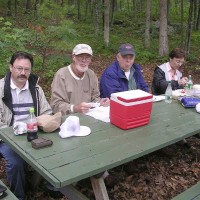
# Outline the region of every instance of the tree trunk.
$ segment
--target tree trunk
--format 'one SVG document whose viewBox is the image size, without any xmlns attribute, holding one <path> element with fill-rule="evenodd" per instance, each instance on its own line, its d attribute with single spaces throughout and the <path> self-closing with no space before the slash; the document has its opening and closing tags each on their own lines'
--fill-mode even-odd
<svg viewBox="0 0 200 200">
<path fill-rule="evenodd" d="M 8 10 L 7 13 L 8 16 L 11 16 L 11 0 L 8 0 L 7 5 Z"/>
<path fill-rule="evenodd" d="M 119 5 L 119 9 L 121 12 L 122 8 L 122 0 L 120 0 Z"/>
<path fill-rule="evenodd" d="M 193 17 L 193 28 L 196 29 L 196 25 L 195 27 L 196 23 L 197 17 L 197 0 L 194 0 L 193 5 L 193 14 L 194 12 Z"/>
<path fill-rule="evenodd" d="M 72 6 L 71 0 L 68 0 L 68 8 L 67 15 L 70 16 L 71 16 L 71 4 Z"/>
<path fill-rule="evenodd" d="M 85 5 L 85 18 L 87 18 L 88 14 L 88 9 L 90 2 L 90 0 L 87 0 L 86 4 Z"/>
<path fill-rule="evenodd" d="M 26 7 L 25 14 L 26 14 L 30 13 L 31 9 L 31 0 L 26 0 Z"/>
<path fill-rule="evenodd" d="M 80 3 L 80 0 L 77 0 L 78 12 L 78 20 L 82 19 L 81 18 Z"/>
<path fill-rule="evenodd" d="M 193 13 L 194 7 L 193 9 L 194 3 L 193 5 L 194 1 L 195 0 L 190 0 L 190 5 L 188 19 L 188 24 L 186 38 L 185 50 L 189 56 L 190 42 L 191 38 L 192 26 Z"/>
<path fill-rule="evenodd" d="M 170 24 L 170 8 L 171 4 L 170 6 L 170 0 L 167 0 L 167 24 Z"/>
<path fill-rule="evenodd" d="M 130 13 L 130 9 L 129 0 L 127 0 L 128 10 L 129 15 Z"/>
<path fill-rule="evenodd" d="M 34 5 L 34 18 L 37 19 L 38 18 L 37 13 L 37 5 L 39 0 L 35 0 Z"/>
<path fill-rule="evenodd" d="M 114 16 L 115 4 L 115 0 L 112 0 L 111 3 L 112 3 L 111 16 L 111 23 L 112 25 L 114 20 Z"/>
<path fill-rule="evenodd" d="M 99 30 L 99 17 L 98 4 L 98 0 L 93 0 L 94 6 L 94 22 L 95 32 L 95 36 L 98 36 Z"/>
<path fill-rule="evenodd" d="M 198 0 L 198 11 L 196 25 L 196 30 L 199 30 L 200 20 L 200 0 Z"/>
<path fill-rule="evenodd" d="M 104 12 L 102 12 L 102 18 L 103 30 L 104 28 L 104 22 L 105 20 L 104 19 L 105 15 L 104 17 L 105 13 L 105 9 L 104 7 Z M 102 0 L 101 4 L 105 6 L 105 0 Z"/>
<path fill-rule="evenodd" d="M 160 0 L 160 23 L 159 40 L 159 54 L 160 56 L 164 56 L 164 55 L 168 54 L 168 32 L 167 28 L 168 30 L 167 17 L 167 6 L 168 0 Z"/>
<path fill-rule="evenodd" d="M 147 3 L 146 6 L 146 21 L 145 36 L 145 47 L 148 48 L 150 47 L 150 23 L 151 9 L 151 0 L 147 0 L 146 3 Z"/>
<path fill-rule="evenodd" d="M 17 17 L 17 10 L 18 0 L 15 0 L 15 5 L 14 3 L 15 7 L 15 13 L 14 11 L 15 15 L 14 13 L 15 17 Z"/>
<path fill-rule="evenodd" d="M 105 7 L 104 14 L 104 42 L 106 47 L 108 47 L 109 43 L 109 13 L 110 5 L 109 0 L 104 0 L 104 9 Z"/>
<path fill-rule="evenodd" d="M 136 17 L 136 0 L 132 0 L 133 14 L 134 17 Z"/>
<path fill-rule="evenodd" d="M 184 11 L 183 0 L 181 0 L 181 46 L 183 49 L 184 35 Z"/>
</svg>

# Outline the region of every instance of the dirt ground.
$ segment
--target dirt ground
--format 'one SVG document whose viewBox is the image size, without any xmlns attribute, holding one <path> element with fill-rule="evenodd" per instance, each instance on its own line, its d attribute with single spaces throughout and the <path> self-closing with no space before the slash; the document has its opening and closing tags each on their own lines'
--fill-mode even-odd
<svg viewBox="0 0 200 200">
<path fill-rule="evenodd" d="M 105 181 L 108 191 L 109 198 L 112 200 L 168 200 L 185 190 L 196 183 L 200 180 L 200 139 L 195 137 L 191 137 L 187 139 L 192 148 L 188 148 L 182 144 L 178 143 L 172 145 L 126 164 L 127 165 L 120 166 L 109 171 L 110 175 Z M 101 58 L 100 56 L 96 56 L 93 60 L 91 67 L 97 74 L 99 77 L 105 67 L 111 63 L 115 58 Z M 41 183 L 37 191 L 34 192 L 29 189 L 26 193 L 27 197 L 27 200 L 37 200 L 35 199 L 45 200 L 56 199 L 50 197 L 48 192 L 44 188 Z M 89 180 L 86 179 L 77 183 L 76 187 L 78 189 L 92 200 L 94 199 L 94 197 Z M 153 70 L 157 64 L 162 64 L 160 63 L 152 63 L 142 67 L 144 77 L 150 87 L 151 85 Z M 195 84 L 200 83 L 200 74 L 198 70 L 190 70 L 192 69 L 191 65 L 185 68 L 184 74 L 191 74 Z M 6 184 L 5 164 L 5 160 L 1 159 L 0 162 L 0 177 Z M 62 200 L 68 199 L 64 197 L 58 199 Z M 41 85 L 45 88 L 49 88 L 49 86 Z"/>
</svg>

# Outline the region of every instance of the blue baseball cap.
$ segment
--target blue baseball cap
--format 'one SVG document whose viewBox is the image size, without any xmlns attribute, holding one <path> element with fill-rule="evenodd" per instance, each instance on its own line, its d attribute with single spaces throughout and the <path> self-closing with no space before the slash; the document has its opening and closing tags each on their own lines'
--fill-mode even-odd
<svg viewBox="0 0 200 200">
<path fill-rule="evenodd" d="M 132 45 L 127 43 L 126 44 L 122 44 L 119 48 L 118 51 L 122 56 L 127 55 L 135 55 L 135 51 Z"/>
</svg>

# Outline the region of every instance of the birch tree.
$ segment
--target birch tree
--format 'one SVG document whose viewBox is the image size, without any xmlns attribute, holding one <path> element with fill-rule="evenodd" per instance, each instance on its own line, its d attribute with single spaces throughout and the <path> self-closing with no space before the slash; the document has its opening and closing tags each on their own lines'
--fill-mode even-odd
<svg viewBox="0 0 200 200">
<path fill-rule="evenodd" d="M 160 0 L 160 22 L 159 39 L 159 55 L 162 56 L 168 54 L 168 48 L 169 50 L 168 43 L 168 30 L 167 13 L 167 6 L 168 0 Z"/>
<path fill-rule="evenodd" d="M 193 17 L 194 5 L 194 0 L 190 0 L 190 5 L 188 19 L 188 23 L 187 30 L 186 39 L 185 50 L 187 53 L 188 54 L 189 54 L 190 44 L 191 37 L 192 27 L 193 19 L 192 21 Z"/>
<path fill-rule="evenodd" d="M 94 6 L 94 22 L 95 32 L 95 36 L 98 36 L 99 30 L 99 15 L 98 4 L 98 0 L 93 0 Z"/>
<path fill-rule="evenodd" d="M 147 3 L 146 6 L 146 21 L 145 36 L 145 47 L 148 48 L 150 47 L 150 21 L 151 7 L 151 0 L 147 0 L 146 3 Z"/>
<path fill-rule="evenodd" d="M 109 44 L 109 14 L 110 4 L 109 0 L 104 0 L 104 9 L 105 7 L 104 14 L 104 43 L 107 48 Z"/>
</svg>

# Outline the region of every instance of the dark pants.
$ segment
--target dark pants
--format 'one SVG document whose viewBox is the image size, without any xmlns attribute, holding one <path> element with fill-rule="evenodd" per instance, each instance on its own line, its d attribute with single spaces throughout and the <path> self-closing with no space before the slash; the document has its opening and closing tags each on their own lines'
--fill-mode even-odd
<svg viewBox="0 0 200 200">
<path fill-rule="evenodd" d="M 5 143 L 4 142 L 0 142 L 0 154 L 5 158 L 6 162 L 6 173 L 8 181 L 10 185 L 10 189 L 19 200 L 24 200 L 25 198 L 24 192 L 25 186 L 25 168 L 26 164 L 24 160 L 16 153 Z"/>
</svg>

